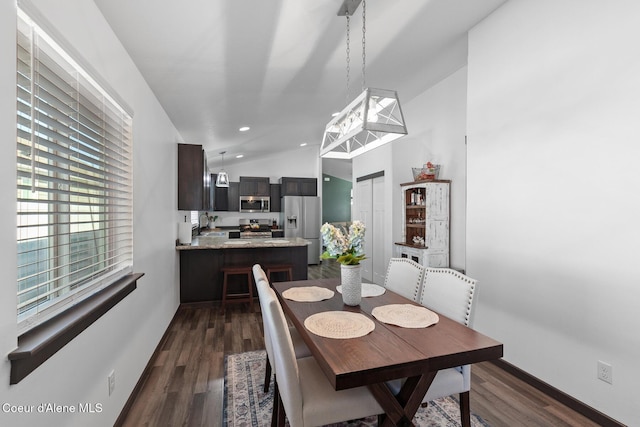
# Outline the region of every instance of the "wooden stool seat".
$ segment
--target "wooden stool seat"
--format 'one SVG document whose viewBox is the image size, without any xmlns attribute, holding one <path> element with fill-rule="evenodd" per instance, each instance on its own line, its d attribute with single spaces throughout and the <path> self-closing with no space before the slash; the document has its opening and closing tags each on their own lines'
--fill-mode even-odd
<svg viewBox="0 0 640 427">
<path fill-rule="evenodd" d="M 226 304 L 231 303 L 238 303 L 249 302 L 251 308 L 253 311 L 253 289 L 252 266 L 228 266 L 221 269 L 223 273 L 222 311 L 223 314 L 225 312 Z M 247 277 L 247 292 L 233 293 L 228 293 L 228 278 L 233 275 L 242 275 Z"/>
<path fill-rule="evenodd" d="M 276 265 L 268 265 L 267 268 L 266 274 L 270 282 L 274 282 L 271 276 L 273 272 L 274 273 L 282 272 L 287 274 L 287 280 L 292 282 L 293 278 L 292 270 L 293 266 L 290 264 L 278 264 Z"/>
</svg>

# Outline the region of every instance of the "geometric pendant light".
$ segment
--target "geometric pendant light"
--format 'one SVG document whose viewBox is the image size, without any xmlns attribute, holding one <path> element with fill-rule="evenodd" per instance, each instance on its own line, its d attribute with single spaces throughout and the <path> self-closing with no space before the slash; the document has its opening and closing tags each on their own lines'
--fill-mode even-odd
<svg viewBox="0 0 640 427">
<path fill-rule="evenodd" d="M 349 159 L 385 144 L 407 134 L 406 126 L 396 91 L 389 90 L 366 88 L 358 97 L 327 124 L 322 142 L 320 156 L 326 158 Z"/>
<path fill-rule="evenodd" d="M 363 24 L 362 35 L 363 62 L 362 66 L 363 80 L 363 92 L 348 105 L 326 125 L 320 152 L 321 157 L 328 158 L 351 159 L 356 156 L 390 142 L 408 133 L 396 91 L 383 89 L 365 88 L 365 38 L 366 0 L 345 0 L 338 12 L 338 16 L 346 16 L 347 20 L 347 93 L 349 86 L 349 18 L 362 1 L 363 7 L 362 20 Z"/>
</svg>

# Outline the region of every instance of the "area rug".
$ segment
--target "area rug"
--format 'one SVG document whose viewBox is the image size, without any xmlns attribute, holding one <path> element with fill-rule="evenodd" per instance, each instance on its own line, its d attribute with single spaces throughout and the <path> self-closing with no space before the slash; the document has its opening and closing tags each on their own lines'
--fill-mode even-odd
<svg viewBox="0 0 640 427">
<path fill-rule="evenodd" d="M 225 359 L 224 408 L 223 418 L 225 426 L 240 427 L 270 427 L 273 399 L 273 378 L 268 392 L 264 394 L 263 387 L 266 358 L 264 351 L 254 351 L 229 355 Z M 458 401 L 451 397 L 447 397 L 429 402 L 428 407 L 419 409 L 414 418 L 415 426 L 432 427 L 453 427 L 460 426 L 460 414 Z M 370 417 L 365 419 L 331 425 L 332 427 L 377 426 L 377 417 Z M 477 415 L 472 414 L 471 423 L 473 427 L 489 427 L 487 423 Z"/>
</svg>

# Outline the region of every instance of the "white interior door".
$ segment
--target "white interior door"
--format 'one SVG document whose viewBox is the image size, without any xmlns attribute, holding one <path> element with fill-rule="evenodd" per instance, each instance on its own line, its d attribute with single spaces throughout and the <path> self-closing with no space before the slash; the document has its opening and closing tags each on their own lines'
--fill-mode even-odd
<svg viewBox="0 0 640 427">
<path fill-rule="evenodd" d="M 373 211 L 372 180 L 365 180 L 356 183 L 356 193 L 355 197 L 356 203 L 352 220 L 360 220 L 364 223 L 366 228 L 365 235 L 364 251 L 368 258 L 361 262 L 362 268 L 362 278 L 373 282 L 372 259 L 373 253 L 372 249 L 373 245 L 372 236 Z"/>
<path fill-rule="evenodd" d="M 372 272 L 373 276 L 372 281 L 377 284 L 382 285 L 384 284 L 387 266 L 385 262 L 385 248 L 384 235 L 385 211 L 384 176 L 373 178 L 372 187 L 372 224 L 370 228 L 370 233 L 371 247 L 370 251 L 372 260 Z"/>
<path fill-rule="evenodd" d="M 377 284 L 383 284 L 387 266 L 385 262 L 384 243 L 385 202 L 384 193 L 384 176 L 361 181 L 356 183 L 356 204 L 354 212 L 353 220 L 359 220 L 363 221 L 366 227 L 364 249 L 367 259 L 362 262 L 362 278 Z"/>
</svg>

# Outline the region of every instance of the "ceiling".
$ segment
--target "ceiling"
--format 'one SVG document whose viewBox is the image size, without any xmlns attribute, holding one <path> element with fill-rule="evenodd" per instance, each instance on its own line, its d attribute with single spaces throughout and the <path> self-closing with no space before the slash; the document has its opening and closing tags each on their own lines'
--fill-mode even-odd
<svg viewBox="0 0 640 427">
<path fill-rule="evenodd" d="M 362 91 L 362 4 L 351 19 L 350 92 L 346 91 L 346 19 L 336 15 L 343 0 L 94 0 L 148 83 L 186 143 L 203 144 L 213 171 L 221 162 L 220 152 L 225 150 L 224 164 L 258 159 L 270 153 L 299 149 L 301 143 L 320 146 L 325 125 L 332 116 Z M 366 4 L 366 86 L 397 90 L 401 103 L 405 103 L 466 63 L 466 32 L 507 0 L 369 0 Z M 239 132 L 241 126 L 251 126 L 248 132 Z"/>
</svg>

